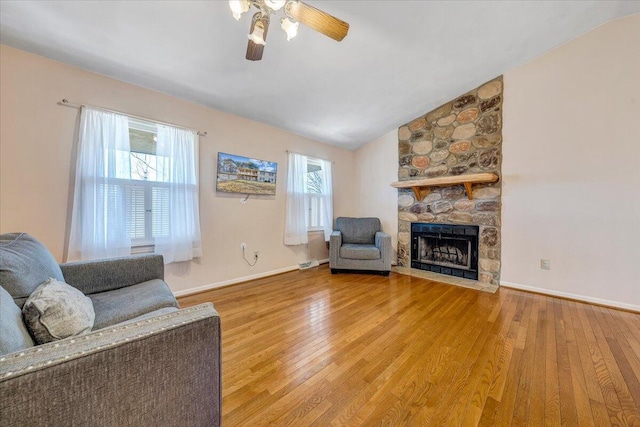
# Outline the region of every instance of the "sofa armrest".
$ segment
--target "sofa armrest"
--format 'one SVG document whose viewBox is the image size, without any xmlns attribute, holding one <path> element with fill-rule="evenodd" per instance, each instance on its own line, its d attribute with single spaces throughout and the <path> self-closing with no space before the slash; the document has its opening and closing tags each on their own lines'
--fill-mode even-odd
<svg viewBox="0 0 640 427">
<path fill-rule="evenodd" d="M 127 257 L 99 260 L 70 262 L 60 265 L 66 283 L 70 284 L 87 295 L 121 288 L 154 279 L 164 280 L 164 264 L 162 255 L 136 255 Z"/>
<path fill-rule="evenodd" d="M 51 426 L 104 426 L 165 425 L 216 426 L 220 425 L 221 393 L 221 341 L 219 316 L 211 304 L 202 304 L 171 313 L 96 331 L 86 335 L 50 343 L 0 357 L 0 409 L 4 426 L 34 425 Z"/>
</svg>

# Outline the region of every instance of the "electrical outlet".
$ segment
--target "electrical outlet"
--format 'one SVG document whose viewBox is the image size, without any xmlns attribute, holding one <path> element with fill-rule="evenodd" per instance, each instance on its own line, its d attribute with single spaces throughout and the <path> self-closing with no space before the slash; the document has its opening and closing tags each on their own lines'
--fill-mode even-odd
<svg viewBox="0 0 640 427">
<path fill-rule="evenodd" d="M 243 251 L 247 248 L 247 244 L 244 242 L 243 241 L 240 245 L 240 246 Z"/>
<path fill-rule="evenodd" d="M 550 260 L 545 259 L 541 259 L 540 262 L 540 267 L 541 269 L 550 270 Z"/>
</svg>

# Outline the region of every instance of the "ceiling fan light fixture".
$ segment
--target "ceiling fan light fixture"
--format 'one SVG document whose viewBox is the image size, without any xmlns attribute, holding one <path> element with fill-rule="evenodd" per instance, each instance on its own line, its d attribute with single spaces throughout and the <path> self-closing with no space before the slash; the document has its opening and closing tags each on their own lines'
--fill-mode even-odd
<svg viewBox="0 0 640 427">
<path fill-rule="evenodd" d="M 253 30 L 248 36 L 249 40 L 253 41 L 256 44 L 263 45 L 267 45 L 264 36 L 264 23 L 260 20 L 256 20 Z"/>
<path fill-rule="evenodd" d="M 232 12 L 233 16 L 238 21 L 243 13 L 248 11 L 250 7 L 250 4 L 248 0 L 229 0 L 229 6 Z"/>
<path fill-rule="evenodd" d="M 277 11 L 282 8 L 285 4 L 287 0 L 264 0 L 265 5 L 274 11 Z"/>
<path fill-rule="evenodd" d="M 282 18 L 281 21 L 281 27 L 285 32 L 287 35 L 287 40 L 289 41 L 296 36 L 298 31 L 299 23 L 293 21 L 287 18 Z"/>
<path fill-rule="evenodd" d="M 347 34 L 349 29 L 349 24 L 300 0 L 229 0 L 230 7 L 236 19 L 250 8 L 255 7 L 258 11 L 253 15 L 249 32 L 246 59 L 253 61 L 258 61 L 262 59 L 263 52 L 272 15 L 281 15 L 280 23 L 287 36 L 288 42 L 296 36 L 301 23 L 337 41 L 341 41 Z M 277 13 L 281 8 L 283 12 Z"/>
</svg>

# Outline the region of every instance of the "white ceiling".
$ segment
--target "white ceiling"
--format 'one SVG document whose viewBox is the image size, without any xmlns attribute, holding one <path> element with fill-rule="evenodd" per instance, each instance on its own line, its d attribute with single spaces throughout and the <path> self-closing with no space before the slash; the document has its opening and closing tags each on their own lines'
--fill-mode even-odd
<svg viewBox="0 0 640 427">
<path fill-rule="evenodd" d="M 298 36 L 289 43 L 277 24 L 270 28 L 262 62 L 251 62 L 244 59 L 251 13 L 244 14 L 239 23 L 233 19 L 227 1 L 1 1 L 0 5 L 0 42 L 76 66 L 278 127 L 318 141 L 352 149 L 370 141 L 482 83 L 521 65 L 609 20 L 640 12 L 640 1 L 340 1 L 306 0 L 310 4 L 350 23 L 349 35 L 339 43 L 301 25 Z"/>
</svg>

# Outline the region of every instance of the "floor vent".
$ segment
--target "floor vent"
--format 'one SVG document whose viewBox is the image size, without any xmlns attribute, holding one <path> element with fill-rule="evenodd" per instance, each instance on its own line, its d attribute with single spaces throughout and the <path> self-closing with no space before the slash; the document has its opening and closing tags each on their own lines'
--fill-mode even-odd
<svg viewBox="0 0 640 427">
<path fill-rule="evenodd" d="M 301 270 L 305 270 L 310 268 L 319 266 L 319 262 L 317 260 L 313 260 L 311 261 L 310 261 L 302 263 L 299 264 L 299 269 Z"/>
</svg>

